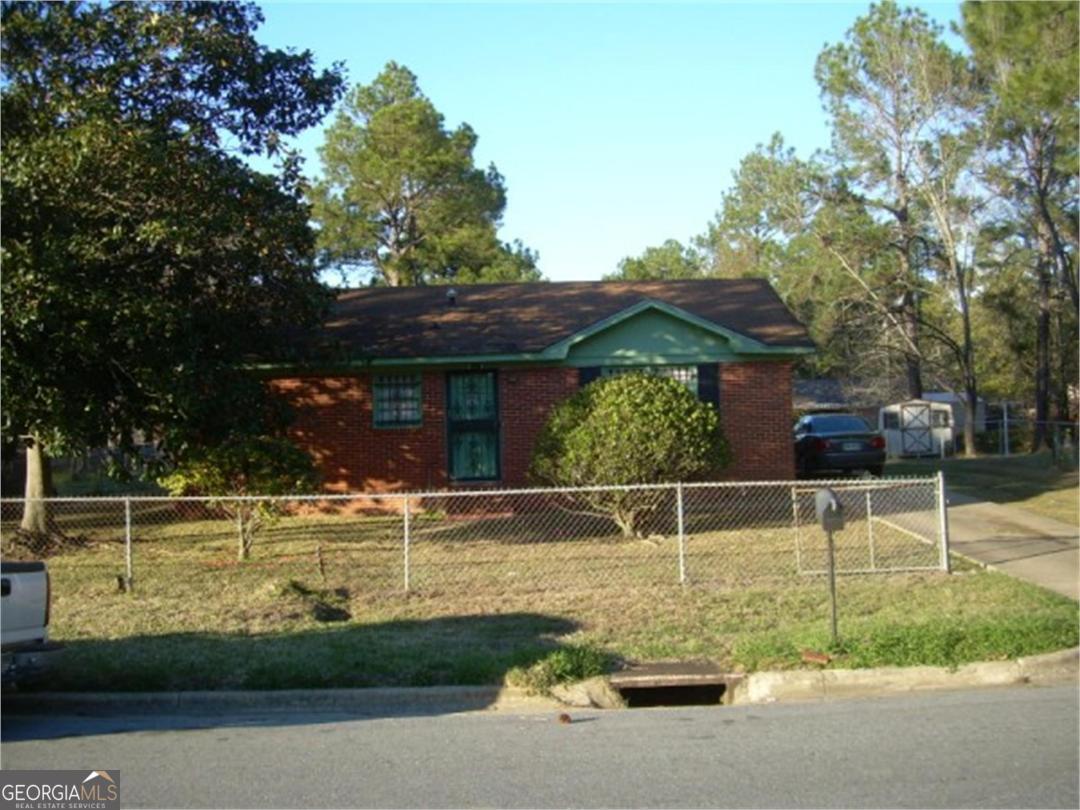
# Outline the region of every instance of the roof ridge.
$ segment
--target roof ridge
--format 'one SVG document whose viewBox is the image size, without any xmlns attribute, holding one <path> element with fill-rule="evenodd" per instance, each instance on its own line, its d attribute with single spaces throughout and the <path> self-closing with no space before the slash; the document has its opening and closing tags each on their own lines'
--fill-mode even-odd
<svg viewBox="0 0 1080 810">
<path fill-rule="evenodd" d="M 472 289 L 505 288 L 551 288 L 559 286 L 620 286 L 698 284 L 721 284 L 748 283 L 772 287 L 766 279 L 756 277 L 744 278 L 653 279 L 615 280 L 568 280 L 513 282 L 503 282 L 428 284 L 399 286 L 373 285 L 358 287 L 332 288 L 338 294 L 367 292 L 414 291 L 420 290 L 429 291 L 447 290 L 452 288 L 459 292 Z"/>
</svg>

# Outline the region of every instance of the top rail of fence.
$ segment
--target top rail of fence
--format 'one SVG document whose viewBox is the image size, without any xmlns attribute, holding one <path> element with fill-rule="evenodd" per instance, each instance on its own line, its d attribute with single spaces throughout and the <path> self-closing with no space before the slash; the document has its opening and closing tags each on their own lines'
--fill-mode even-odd
<svg viewBox="0 0 1080 810">
<path fill-rule="evenodd" d="M 494 489 L 490 488 L 429 490 L 392 492 L 366 492 L 277 495 L 188 495 L 184 496 L 158 495 L 61 496 L 40 498 L 2 497 L 0 503 L 9 504 L 43 501 L 52 503 L 75 502 L 137 502 L 142 503 L 165 502 L 205 502 L 209 500 L 237 502 L 270 501 L 308 502 L 347 501 L 362 499 L 396 501 L 406 498 L 490 497 L 507 496 L 574 494 L 597 492 L 674 490 L 680 486 L 685 489 L 735 489 L 785 487 L 816 489 L 824 486 L 856 490 L 894 488 L 901 486 L 923 486 L 937 483 L 937 476 L 899 476 L 887 478 L 851 479 L 726 481 L 573 487 Z"/>
</svg>

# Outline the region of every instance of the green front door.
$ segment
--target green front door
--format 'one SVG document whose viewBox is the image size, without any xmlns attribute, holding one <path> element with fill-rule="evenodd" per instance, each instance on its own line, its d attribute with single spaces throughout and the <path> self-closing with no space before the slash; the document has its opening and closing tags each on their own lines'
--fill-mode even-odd
<svg viewBox="0 0 1080 810">
<path fill-rule="evenodd" d="M 499 435 L 496 375 L 494 371 L 478 372 L 454 372 L 447 375 L 448 406 L 447 415 L 450 478 L 457 481 L 489 481 L 499 479 Z"/>
</svg>

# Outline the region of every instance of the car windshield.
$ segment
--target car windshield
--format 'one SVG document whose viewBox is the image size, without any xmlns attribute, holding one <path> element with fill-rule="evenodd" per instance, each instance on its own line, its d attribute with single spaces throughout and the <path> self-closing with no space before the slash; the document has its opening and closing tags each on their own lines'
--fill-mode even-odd
<svg viewBox="0 0 1080 810">
<path fill-rule="evenodd" d="M 813 417 L 812 422 L 812 432 L 817 433 L 846 432 L 867 432 L 871 430 L 868 425 L 862 418 L 852 415 L 835 414 Z"/>
</svg>

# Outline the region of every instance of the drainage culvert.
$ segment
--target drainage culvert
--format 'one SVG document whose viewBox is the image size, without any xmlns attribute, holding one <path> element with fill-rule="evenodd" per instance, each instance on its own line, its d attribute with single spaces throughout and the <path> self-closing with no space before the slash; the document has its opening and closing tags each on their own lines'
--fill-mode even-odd
<svg viewBox="0 0 1080 810">
<path fill-rule="evenodd" d="M 705 662 L 648 663 L 609 675 L 610 686 L 620 694 L 629 708 L 661 706 L 719 705 L 729 702 L 734 687 L 742 678 L 742 674 L 722 672 L 716 665 Z"/>
</svg>

